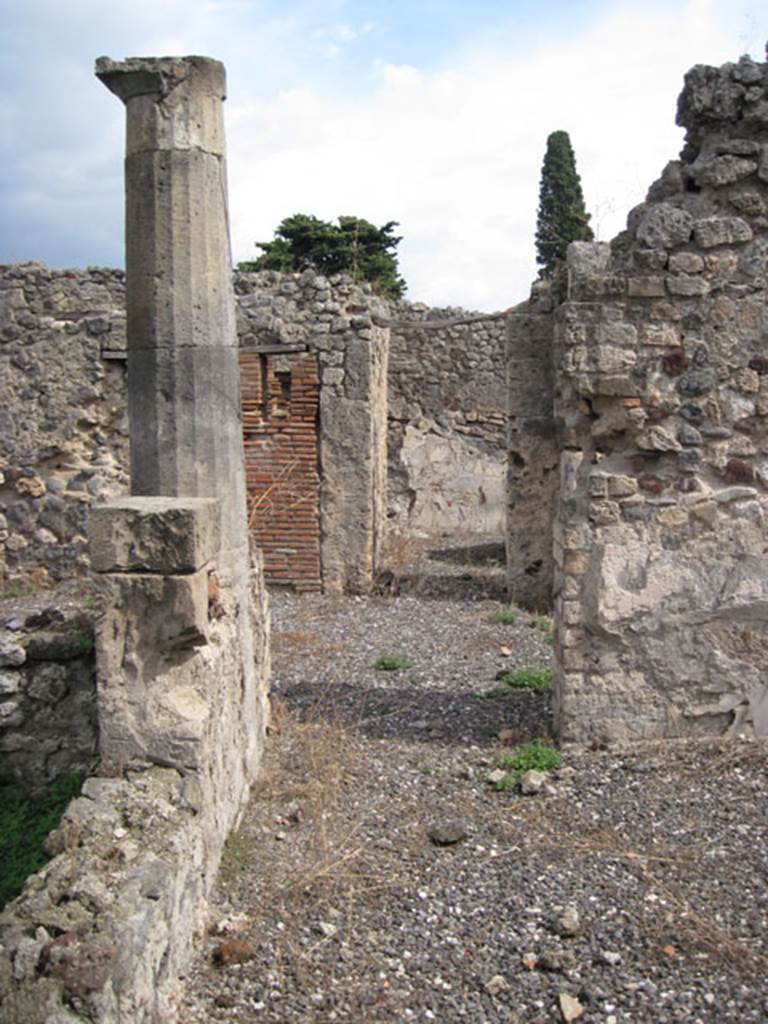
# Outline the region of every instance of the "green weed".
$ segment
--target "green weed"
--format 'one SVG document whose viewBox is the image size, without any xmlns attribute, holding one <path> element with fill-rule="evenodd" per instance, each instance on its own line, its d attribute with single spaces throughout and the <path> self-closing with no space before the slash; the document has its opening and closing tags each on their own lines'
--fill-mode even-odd
<svg viewBox="0 0 768 1024">
<path fill-rule="evenodd" d="M 548 636 L 552 635 L 553 626 L 550 617 L 543 615 L 536 615 L 531 620 L 531 626 Z"/>
<path fill-rule="evenodd" d="M 58 824 L 69 801 L 79 794 L 83 780 L 81 773 L 71 773 L 59 777 L 40 791 L 32 792 L 19 785 L 5 785 L 0 788 L 0 908 L 19 894 L 26 879 L 41 868 L 48 859 L 42 848 L 43 841 Z"/>
<path fill-rule="evenodd" d="M 506 695 L 515 690 L 534 690 L 538 691 L 548 689 L 552 683 L 553 673 L 551 668 L 543 669 L 530 666 L 526 666 L 514 672 L 505 673 L 498 681 L 496 686 L 486 695 L 492 697 Z"/>
<path fill-rule="evenodd" d="M 561 756 L 560 751 L 538 739 L 519 747 L 513 754 L 506 755 L 499 760 L 499 767 L 506 771 L 506 776 L 494 785 L 498 791 L 506 791 L 512 788 L 519 780 L 524 773 L 530 770 L 545 772 L 560 766 L 561 762 Z"/>
<path fill-rule="evenodd" d="M 76 631 L 69 635 L 69 644 L 72 651 L 82 654 L 90 652 L 94 646 L 94 639 L 93 634 L 83 631 Z"/>
<path fill-rule="evenodd" d="M 516 621 L 516 613 L 509 609 L 502 609 L 495 613 L 492 620 L 495 624 L 508 625 L 513 625 Z"/>
<path fill-rule="evenodd" d="M 395 671 L 405 669 L 412 667 L 412 663 L 408 658 L 401 655 L 381 652 L 374 664 L 375 670 L 388 671 Z"/>
</svg>

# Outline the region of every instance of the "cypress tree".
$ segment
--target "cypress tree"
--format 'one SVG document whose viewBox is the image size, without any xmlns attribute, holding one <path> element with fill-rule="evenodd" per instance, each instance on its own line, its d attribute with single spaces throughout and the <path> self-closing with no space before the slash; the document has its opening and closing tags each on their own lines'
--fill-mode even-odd
<svg viewBox="0 0 768 1024">
<path fill-rule="evenodd" d="M 576 169 L 575 158 L 568 132 L 559 129 L 549 135 L 541 173 L 536 234 L 537 263 L 541 266 L 540 276 L 546 278 L 551 277 L 559 263 L 564 260 L 569 243 L 578 240 L 592 240 L 594 236 L 589 224 L 590 215 L 586 212 L 580 179 Z"/>
</svg>

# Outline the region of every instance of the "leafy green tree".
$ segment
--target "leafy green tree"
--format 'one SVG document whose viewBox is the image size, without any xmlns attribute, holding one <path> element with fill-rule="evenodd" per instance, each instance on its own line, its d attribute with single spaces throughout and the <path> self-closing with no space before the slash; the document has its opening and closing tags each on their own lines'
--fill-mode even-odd
<svg viewBox="0 0 768 1024">
<path fill-rule="evenodd" d="M 568 132 L 559 129 L 549 135 L 541 173 L 536 234 L 537 262 L 540 266 L 540 276 L 547 278 L 552 276 L 558 264 L 565 259 L 567 247 L 572 241 L 593 239 L 594 235 L 589 225 L 590 215 L 586 212 L 580 178 L 576 170 L 575 158 Z"/>
<path fill-rule="evenodd" d="M 402 238 L 393 234 L 398 222 L 389 222 L 378 228 L 366 220 L 350 216 L 340 216 L 337 224 L 323 221 L 311 215 L 297 214 L 284 219 L 276 229 L 274 241 L 255 243 L 264 252 L 257 260 L 238 264 L 238 270 L 276 270 L 286 272 L 312 269 L 326 275 L 345 273 L 357 281 L 369 281 L 378 292 L 389 297 L 400 298 L 405 290 L 405 283 L 400 275 L 395 250 Z"/>
</svg>

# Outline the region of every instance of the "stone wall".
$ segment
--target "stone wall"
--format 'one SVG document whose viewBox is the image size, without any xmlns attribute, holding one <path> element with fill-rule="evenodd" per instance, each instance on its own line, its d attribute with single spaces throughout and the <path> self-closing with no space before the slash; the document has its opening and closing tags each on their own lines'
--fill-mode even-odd
<svg viewBox="0 0 768 1024">
<path fill-rule="evenodd" d="M 124 363 L 108 358 L 125 350 L 125 280 L 122 271 L 92 268 L 87 271 L 52 270 L 40 264 L 22 264 L 0 268 L 0 570 L 45 570 L 54 580 L 81 573 L 87 568 L 86 515 L 89 502 L 124 492 L 127 486 L 127 425 Z"/>
<path fill-rule="evenodd" d="M 345 278 L 327 279 L 309 270 L 300 275 L 283 275 L 273 272 L 235 275 L 235 290 L 238 297 L 238 333 L 242 350 L 262 350 L 285 359 L 293 349 L 304 349 L 316 357 L 320 376 L 318 443 L 320 482 L 320 551 L 323 588 L 330 590 L 368 591 L 377 567 L 377 557 L 386 527 L 386 385 L 389 336 L 387 307 L 373 295 L 369 285 L 358 285 Z M 301 536 L 310 544 L 316 525 L 307 520 Z M 286 477 L 277 466 L 274 481 L 282 488 Z M 254 488 L 250 494 L 252 503 L 261 501 L 264 492 Z M 295 422 L 295 429 L 306 441 L 306 423 Z M 291 514 L 285 522 L 289 534 L 296 517 Z M 281 547 L 290 551 L 293 546 L 287 534 Z"/>
<path fill-rule="evenodd" d="M 768 734 L 768 687 L 764 678 L 768 639 L 768 560 L 766 556 L 768 453 L 768 66 L 744 58 L 719 69 L 697 65 L 687 76 L 677 119 L 687 130 L 685 149 L 651 188 L 646 202 L 630 213 L 627 230 L 610 245 L 574 245 L 570 254 L 568 299 L 557 311 L 556 362 L 559 368 L 557 411 L 563 429 L 559 512 L 556 530 L 557 714 L 560 733 L 565 740 L 618 740 L 724 732 Z"/>
<path fill-rule="evenodd" d="M 116 270 L 51 270 L 39 264 L 22 264 L 0 268 L 0 395 L 0 563 L 11 575 L 45 568 L 54 580 L 81 573 L 88 567 L 85 521 L 88 504 L 127 491 L 128 482 L 125 356 L 125 294 L 123 273 Z M 238 336 L 243 350 L 264 349 L 279 359 L 281 350 L 308 350 L 317 355 L 324 395 L 317 446 L 329 482 L 322 499 L 326 502 L 327 520 L 321 539 L 324 577 L 328 587 L 367 587 L 386 523 L 385 432 L 381 425 L 386 414 L 387 310 L 366 287 L 338 278 L 333 285 L 316 274 L 286 275 L 268 273 L 235 275 Z M 288 534 L 300 527 L 301 557 L 317 558 L 318 523 L 294 515 L 273 547 L 294 548 Z M 251 411 L 259 405 L 260 378 L 247 377 L 252 387 L 242 398 Z M 259 503 L 264 489 L 251 470 L 250 501 Z M 285 578 L 270 559 L 266 568 L 271 579 Z M 306 564 L 296 579 L 306 579 Z"/>
<path fill-rule="evenodd" d="M 100 774 L 88 779 L 45 845 L 52 860 L 26 883 L 23 893 L 0 914 L 0 1007 L 13 1024 L 73 1024 L 77 1021 L 148 1024 L 175 1019 L 184 973 L 195 940 L 204 934 L 206 900 L 216 876 L 224 840 L 244 807 L 267 717 L 266 690 L 269 670 L 268 613 L 260 566 L 252 567 L 247 593 L 217 583 L 229 559 L 220 542 L 218 502 L 211 499 L 127 498 L 95 507 L 92 517 L 92 563 L 99 577 L 104 609 L 97 626 Z M 20 641 L 5 641 L 0 649 L 23 672 L 36 656 L 59 650 L 62 658 L 78 647 L 71 631 L 55 633 L 49 624 Z M 93 741 L 93 687 L 89 699 L 72 694 L 85 718 L 76 728 Z M 244 685 L 244 658 L 249 657 L 255 679 Z M 48 675 L 45 682 L 60 685 L 58 676 Z"/>
<path fill-rule="evenodd" d="M 505 512 L 504 446 L 505 401 L 504 374 L 505 318 L 401 303 L 390 306 L 348 280 L 265 272 L 235 275 L 238 332 L 244 361 L 294 358 L 302 351 L 315 353 L 325 396 L 317 442 L 319 459 L 336 481 L 323 492 L 330 518 L 319 539 L 316 516 L 292 515 L 284 536 L 270 536 L 256 523 L 256 538 L 267 550 L 267 578 L 284 581 L 292 573 L 303 588 L 317 573 L 318 544 L 322 544 L 323 569 L 331 586 L 346 585 L 337 540 L 351 523 L 350 548 L 343 539 L 344 561 L 354 556 L 366 569 L 354 572 L 349 584 L 359 588 L 376 561 L 387 520 L 404 529 L 501 533 Z M 118 270 L 52 270 L 36 263 L 0 268 L 0 416 L 1 423 L 0 552 L 10 575 L 46 568 L 53 580 L 81 572 L 88 566 L 84 516 L 90 503 L 128 490 L 124 275 Z M 243 374 L 251 505 L 260 505 L 265 487 L 275 508 L 275 480 L 257 480 L 256 457 L 268 442 L 252 417 L 260 405 L 261 370 Z M 292 432 L 299 447 L 308 441 L 306 416 L 283 431 L 277 474 L 292 462 L 284 442 Z M 277 489 L 287 501 L 289 489 L 282 474 Z M 315 487 L 305 450 L 307 486 Z M 369 437 L 378 456 L 363 453 Z M 361 479 L 350 478 L 350 465 L 357 465 Z M 365 521 L 369 540 L 353 524 Z M 363 505 L 377 511 L 370 522 Z M 389 448 L 388 463 L 382 463 L 384 444 Z M 527 391 L 535 397 L 538 380 Z"/>
<path fill-rule="evenodd" d="M 50 602 L 21 602 L 12 613 L 5 615 L 0 630 L 0 775 L 32 787 L 40 786 L 67 772 L 90 772 L 96 760 L 98 742 L 92 613 L 82 608 L 80 598 L 75 601 L 54 599 Z"/>
<path fill-rule="evenodd" d="M 487 315 L 457 309 L 429 309 L 423 305 L 400 303 L 392 308 L 389 383 L 389 507 L 392 524 L 404 531 L 488 533 L 503 534 L 505 519 L 505 348 L 506 314 Z"/>
</svg>

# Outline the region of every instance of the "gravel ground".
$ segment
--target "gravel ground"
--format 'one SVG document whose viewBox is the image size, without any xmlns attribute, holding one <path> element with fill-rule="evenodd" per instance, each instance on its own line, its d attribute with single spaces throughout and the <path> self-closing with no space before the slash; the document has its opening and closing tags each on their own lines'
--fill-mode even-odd
<svg viewBox="0 0 768 1024">
<path fill-rule="evenodd" d="M 441 552 L 406 575 L 399 596 L 365 599 L 272 595 L 275 718 L 263 773 L 239 832 L 229 839 L 211 914 L 211 928 L 189 978 L 182 1022 L 345 1022 L 505 1022 L 737 1022 L 768 1021 L 768 824 L 765 744 L 731 741 L 645 745 L 630 751 L 569 750 L 536 796 L 494 789 L 487 776 L 521 744 L 550 735 L 550 701 L 546 690 L 485 697 L 500 671 L 548 664 L 552 654 L 544 621 L 521 611 L 513 625 L 496 623 L 501 583 L 499 546 L 489 544 Z M 381 653 L 404 656 L 410 666 L 386 672 L 372 667 Z"/>
</svg>

